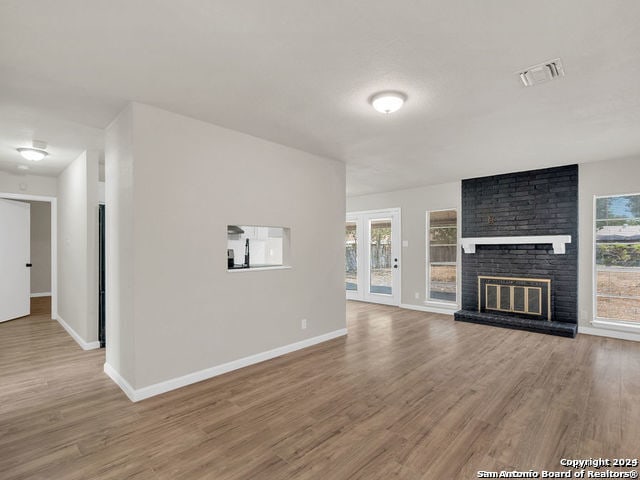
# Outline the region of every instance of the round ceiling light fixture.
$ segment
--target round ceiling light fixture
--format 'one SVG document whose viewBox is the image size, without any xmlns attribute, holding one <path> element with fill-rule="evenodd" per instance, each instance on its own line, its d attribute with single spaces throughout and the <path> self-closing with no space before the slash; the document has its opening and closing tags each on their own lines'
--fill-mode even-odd
<svg viewBox="0 0 640 480">
<path fill-rule="evenodd" d="M 17 150 L 21 155 L 21 156 L 27 160 L 33 161 L 37 162 L 45 158 L 49 154 L 46 151 L 38 149 L 30 148 L 18 148 Z"/>
<path fill-rule="evenodd" d="M 392 113 L 400 109 L 406 101 L 407 97 L 405 94 L 395 91 L 384 91 L 373 95 L 371 98 L 371 103 L 375 110 L 381 113 L 387 114 Z"/>
<path fill-rule="evenodd" d="M 17 150 L 21 155 L 24 159 L 36 162 L 41 160 L 48 156 L 48 152 L 46 151 L 47 143 L 42 141 L 34 140 L 32 142 L 32 147 L 25 147 L 17 148 Z"/>
</svg>

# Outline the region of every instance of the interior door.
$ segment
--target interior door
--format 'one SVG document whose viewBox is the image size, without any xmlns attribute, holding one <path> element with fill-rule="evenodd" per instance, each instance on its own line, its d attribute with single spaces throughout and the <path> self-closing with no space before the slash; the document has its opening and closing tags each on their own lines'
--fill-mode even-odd
<svg viewBox="0 0 640 480">
<path fill-rule="evenodd" d="M 347 215 L 345 233 L 345 286 L 347 298 L 356 300 L 393 305 L 399 305 L 401 300 L 400 289 L 401 271 L 400 256 L 400 209 L 390 209 L 377 211 L 353 213 Z"/>
<path fill-rule="evenodd" d="M 30 205 L 26 203 L 0 199 L 0 322 L 30 315 Z"/>
</svg>

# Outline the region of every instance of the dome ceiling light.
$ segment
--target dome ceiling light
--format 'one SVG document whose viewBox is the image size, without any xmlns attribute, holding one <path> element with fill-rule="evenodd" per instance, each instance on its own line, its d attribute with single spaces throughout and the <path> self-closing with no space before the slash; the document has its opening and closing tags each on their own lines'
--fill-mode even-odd
<svg viewBox="0 0 640 480">
<path fill-rule="evenodd" d="M 45 150 L 47 146 L 46 142 L 35 140 L 32 143 L 32 147 L 22 147 L 17 149 L 21 156 L 27 160 L 36 162 L 40 161 L 50 154 Z"/>
<path fill-rule="evenodd" d="M 400 109 L 406 101 L 407 97 L 406 95 L 400 92 L 392 91 L 384 91 L 373 95 L 371 98 L 371 103 L 375 110 L 381 113 L 387 114 L 392 113 Z"/>
</svg>

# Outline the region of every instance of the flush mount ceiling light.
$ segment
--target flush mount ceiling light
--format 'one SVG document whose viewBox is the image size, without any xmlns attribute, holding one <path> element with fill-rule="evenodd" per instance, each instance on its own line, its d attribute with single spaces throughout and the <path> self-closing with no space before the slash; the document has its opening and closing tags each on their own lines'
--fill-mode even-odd
<svg viewBox="0 0 640 480">
<path fill-rule="evenodd" d="M 34 140 L 32 143 L 32 147 L 25 147 L 17 148 L 17 150 L 21 155 L 24 159 L 36 162 L 41 160 L 48 156 L 48 152 L 45 150 L 47 146 L 46 142 Z"/>
<path fill-rule="evenodd" d="M 383 92 L 380 92 L 372 96 L 370 101 L 372 105 L 378 112 L 386 114 L 392 113 L 400 109 L 403 105 L 407 98 L 406 95 L 400 92 L 390 91 Z"/>
<path fill-rule="evenodd" d="M 18 148 L 17 150 L 26 160 L 35 161 L 39 161 L 45 158 L 48 154 L 46 151 L 32 148 Z"/>
</svg>

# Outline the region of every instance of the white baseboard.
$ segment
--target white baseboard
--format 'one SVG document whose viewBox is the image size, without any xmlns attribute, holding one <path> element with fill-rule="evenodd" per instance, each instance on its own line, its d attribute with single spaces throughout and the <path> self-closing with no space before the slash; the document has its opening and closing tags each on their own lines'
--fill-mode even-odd
<svg viewBox="0 0 640 480">
<path fill-rule="evenodd" d="M 432 313 L 444 314 L 453 316 L 454 312 L 460 309 L 456 306 L 451 308 L 438 307 L 434 306 L 423 305 L 401 304 L 398 306 L 401 308 L 420 311 Z"/>
<path fill-rule="evenodd" d="M 87 342 L 83 339 L 80 336 L 74 329 L 65 322 L 61 316 L 57 315 L 57 318 L 55 319 L 80 346 L 84 350 L 90 350 L 100 348 L 100 341 Z"/>
<path fill-rule="evenodd" d="M 51 292 L 44 292 L 42 293 L 31 293 L 30 296 L 31 298 L 42 297 L 52 296 Z"/>
<path fill-rule="evenodd" d="M 630 332 L 620 331 L 602 328 L 587 327 L 578 324 L 578 333 L 583 334 L 608 337 L 625 340 L 640 341 L 640 334 Z"/>
<path fill-rule="evenodd" d="M 104 371 L 121 389 L 132 402 L 135 402 L 141 399 L 136 398 L 136 391 L 115 369 L 109 364 L 105 362 L 104 367 Z"/>
<path fill-rule="evenodd" d="M 242 368 L 268 360 L 348 334 L 346 328 L 337 330 L 318 336 L 287 345 L 212 367 L 138 389 L 133 388 L 111 365 L 105 363 L 104 368 L 105 373 L 120 387 L 131 401 L 136 402 L 148 398 L 195 383 Z"/>
</svg>

